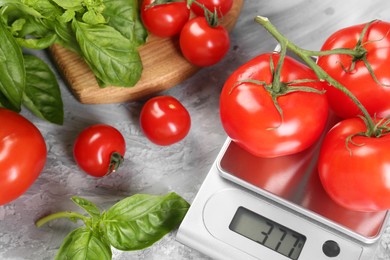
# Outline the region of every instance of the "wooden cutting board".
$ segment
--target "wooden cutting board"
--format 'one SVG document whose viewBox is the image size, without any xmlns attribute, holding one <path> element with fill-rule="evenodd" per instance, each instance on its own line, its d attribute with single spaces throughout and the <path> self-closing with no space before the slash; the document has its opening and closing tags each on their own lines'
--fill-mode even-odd
<svg viewBox="0 0 390 260">
<path fill-rule="evenodd" d="M 150 35 L 146 43 L 139 50 L 144 69 L 140 81 L 133 87 L 122 87 L 112 86 L 100 88 L 92 72 L 84 61 L 76 54 L 58 45 L 53 45 L 50 49 L 53 59 L 63 76 L 68 86 L 74 95 L 81 103 L 88 104 L 117 103 L 139 99 L 150 95 L 173 87 L 191 76 L 200 69 L 189 63 L 182 55 L 180 50 L 178 37 L 164 38 L 160 38 Z M 224 17 L 221 23 L 224 26 L 231 32 L 239 16 L 244 0 L 234 0 L 232 8 Z"/>
</svg>

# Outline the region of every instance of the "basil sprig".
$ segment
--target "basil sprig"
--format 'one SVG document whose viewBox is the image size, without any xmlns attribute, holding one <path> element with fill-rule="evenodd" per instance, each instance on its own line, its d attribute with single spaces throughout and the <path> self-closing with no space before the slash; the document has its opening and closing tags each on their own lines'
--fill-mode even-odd
<svg viewBox="0 0 390 260">
<path fill-rule="evenodd" d="M 72 201 L 87 212 L 89 217 L 80 213 L 67 211 L 52 214 L 41 219 L 36 222 L 36 226 L 39 227 L 52 220 L 60 218 L 67 218 L 71 220 L 82 220 L 85 225 L 77 228 L 67 235 L 57 254 L 55 259 L 59 260 L 64 259 L 101 259 L 99 260 L 111 259 L 112 255 L 111 246 L 123 251 L 140 250 L 149 247 L 175 228 L 180 224 L 189 208 L 189 203 L 174 192 L 159 196 L 145 194 L 137 194 L 121 200 L 106 211 L 101 212 L 95 204 L 85 199 L 76 196 L 72 197 Z"/>
<path fill-rule="evenodd" d="M 138 49 L 146 40 L 147 32 L 141 21 L 139 13 L 139 4 L 137 0 L 0 0 L 0 106 L 19 112 L 23 104 L 36 115 L 54 123 L 63 124 L 63 106 L 58 84 L 53 81 L 54 75 L 48 66 L 43 66 L 41 61 L 39 69 L 50 81 L 32 75 L 36 72 L 36 68 L 29 66 L 30 61 L 26 61 L 23 52 L 27 49 L 39 50 L 47 48 L 54 44 L 58 44 L 76 53 L 86 61 L 101 87 L 109 86 L 132 87 L 137 83 L 141 76 L 143 68 Z M 25 86 L 29 82 L 33 82 L 34 86 Z M 47 95 L 55 92 L 54 96 Z M 46 95 L 39 95 L 44 91 Z M 41 100 L 35 100 L 38 96 Z M 24 92 L 28 89 L 29 93 Z"/>
</svg>

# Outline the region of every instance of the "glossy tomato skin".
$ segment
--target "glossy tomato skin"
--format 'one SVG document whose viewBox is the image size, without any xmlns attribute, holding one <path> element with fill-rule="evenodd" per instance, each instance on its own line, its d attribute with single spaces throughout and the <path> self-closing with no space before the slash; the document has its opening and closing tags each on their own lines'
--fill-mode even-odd
<svg viewBox="0 0 390 260">
<path fill-rule="evenodd" d="M 160 37 L 170 37 L 176 35 L 180 32 L 184 25 L 189 19 L 190 15 L 190 10 L 187 6 L 186 1 L 178 2 L 174 2 L 166 3 L 149 7 L 147 7 L 155 1 L 153 0 L 143 0 L 141 7 L 141 18 L 146 29 L 153 34 Z"/>
<path fill-rule="evenodd" d="M 12 111 L 0 108 L 0 192 L 0 205 L 6 204 L 14 200 L 26 192 L 39 176 L 45 165 L 47 154 L 46 144 L 44 139 L 40 132 L 32 123 L 22 116 Z"/>
<path fill-rule="evenodd" d="M 95 177 L 103 177 L 113 172 L 110 167 L 112 153 L 117 153 L 123 157 L 125 155 L 126 147 L 126 143 L 122 134 L 115 128 L 109 125 L 101 124 L 97 124 L 85 128 L 77 137 L 74 144 L 73 151 L 74 158 L 78 166 L 86 173 Z"/>
<path fill-rule="evenodd" d="M 390 166 L 390 155 L 389 151 L 390 143 L 390 135 L 385 135 L 379 138 L 370 138 L 363 136 L 356 136 L 351 140 L 356 144 L 348 143 L 349 151 L 346 146 L 346 140 L 349 136 L 366 131 L 366 127 L 363 121 L 359 118 L 352 118 L 343 120 L 334 126 L 327 134 L 320 150 L 320 154 L 318 164 L 318 170 L 320 178 L 324 188 L 331 198 L 340 205 L 351 210 L 362 211 L 378 211 L 390 209 L 390 187 L 387 182 L 390 178 L 389 164 Z"/>
<path fill-rule="evenodd" d="M 233 5 L 233 0 L 197 0 L 198 3 L 204 5 L 209 11 L 214 12 L 214 10 L 216 10 L 218 15 L 218 17 L 222 17 L 228 13 L 232 7 Z M 198 16 L 204 16 L 204 10 L 200 6 L 195 3 L 194 2 L 191 6 L 191 10 Z"/>
<path fill-rule="evenodd" d="M 186 108 L 175 98 L 171 96 L 158 96 L 148 100 L 144 105 L 141 111 L 140 118 L 140 125 L 143 132 L 150 141 L 158 145 L 165 146 L 177 143 L 187 136 L 191 126 L 191 120 L 190 115 Z"/>
<path fill-rule="evenodd" d="M 345 69 L 350 69 L 352 61 L 351 55 L 334 55 L 320 56 L 317 63 L 330 75 L 351 91 L 360 101 L 372 116 L 384 117 L 390 115 L 390 87 L 381 85 L 376 82 L 370 74 L 363 61 L 357 61 L 354 69 L 350 72 L 345 71 Z M 370 63 L 379 82 L 386 85 L 390 85 L 390 72 L 389 68 L 390 54 L 390 23 L 379 21 L 375 21 L 369 28 L 363 39 L 364 47 L 367 51 L 367 61 Z M 361 24 L 342 29 L 336 32 L 329 37 L 322 46 L 322 50 L 330 50 L 338 48 L 343 48 L 354 49 L 365 24 Z M 331 86 L 327 87 L 327 94 L 330 106 L 339 117 L 344 118 L 350 118 L 362 113 L 357 107 L 345 94 Z"/>
<path fill-rule="evenodd" d="M 207 22 L 205 17 L 195 17 L 185 24 L 180 34 L 180 46 L 182 53 L 186 59 L 194 65 L 202 67 L 214 65 L 220 61 L 227 53 L 230 47 L 230 40 L 228 32 L 223 26 L 219 25 L 215 27 L 211 27 Z"/>
<path fill-rule="evenodd" d="M 300 91 L 277 97 L 277 100 L 283 112 L 283 121 L 273 102 L 270 93 L 261 85 L 253 83 L 244 83 L 236 84 L 240 81 L 250 79 L 271 83 L 272 77 L 270 67 L 270 55 L 275 65 L 280 57 L 276 54 L 263 54 L 256 57 L 240 67 L 228 78 L 224 85 L 220 98 L 220 113 L 222 124 L 228 136 L 246 150 L 256 156 L 269 158 L 298 153 L 312 145 L 319 137 L 323 131 L 327 120 L 329 108 L 325 94 L 311 93 Z M 287 56 L 281 71 L 281 82 L 288 82 L 299 79 L 317 79 L 311 69 Z M 298 84 L 321 90 L 325 87 L 322 82 Z"/>
</svg>

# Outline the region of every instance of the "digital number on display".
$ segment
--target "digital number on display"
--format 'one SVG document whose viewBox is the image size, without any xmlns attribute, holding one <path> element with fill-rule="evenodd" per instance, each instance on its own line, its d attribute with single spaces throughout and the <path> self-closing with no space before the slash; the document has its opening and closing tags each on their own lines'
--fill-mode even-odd
<svg viewBox="0 0 390 260">
<path fill-rule="evenodd" d="M 262 216 L 243 207 L 239 207 L 234 216 L 229 226 L 229 229 L 268 248 L 285 256 L 293 260 L 297 260 L 301 252 L 306 241 L 306 237 L 282 225 Z"/>
</svg>

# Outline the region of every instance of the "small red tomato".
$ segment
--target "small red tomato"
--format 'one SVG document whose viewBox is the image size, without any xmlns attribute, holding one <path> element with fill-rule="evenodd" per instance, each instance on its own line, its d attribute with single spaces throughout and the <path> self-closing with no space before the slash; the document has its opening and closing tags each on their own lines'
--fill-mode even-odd
<svg viewBox="0 0 390 260">
<path fill-rule="evenodd" d="M 95 177 L 103 177 L 116 171 L 120 165 L 122 163 L 126 148 L 125 140 L 122 134 L 115 128 L 111 126 L 102 124 L 98 124 L 86 128 L 77 137 L 75 142 L 73 151 L 75 160 L 79 167 L 88 174 Z"/>
<path fill-rule="evenodd" d="M 0 108 L 0 196 L 0 205 L 6 204 L 14 200 L 26 192 L 39 176 L 45 165 L 47 152 L 45 140 L 38 129 L 29 121 L 18 113 L 2 108 Z"/>
<path fill-rule="evenodd" d="M 204 16 L 204 9 L 197 4 L 205 5 L 203 6 L 208 9 L 210 12 L 214 12 L 216 10 L 218 17 L 222 17 L 228 13 L 231 8 L 233 4 L 233 0 L 197 0 L 198 4 L 194 3 L 191 6 L 191 10 L 198 16 Z"/>
<path fill-rule="evenodd" d="M 179 33 L 183 27 L 185 23 L 189 20 L 190 14 L 190 10 L 187 6 L 186 1 L 178 2 L 170 2 L 154 5 L 152 5 L 154 0 L 143 0 L 141 7 L 141 18 L 146 29 L 153 34 L 160 37 L 168 37 L 173 36 Z"/>
<path fill-rule="evenodd" d="M 141 111 L 140 118 L 140 125 L 143 132 L 148 139 L 155 144 L 165 146 L 178 142 L 184 138 L 189 132 L 191 124 L 191 119 L 187 110 L 178 100 L 171 96 L 159 96 L 150 99 L 146 102 Z"/>
<path fill-rule="evenodd" d="M 181 32 L 180 37 L 180 46 L 182 53 L 186 59 L 194 65 L 202 67 L 214 65 L 220 61 L 227 53 L 230 47 L 230 39 L 227 31 L 222 25 L 212 26 L 209 25 L 205 17 L 195 17 L 186 23 Z"/>
</svg>

